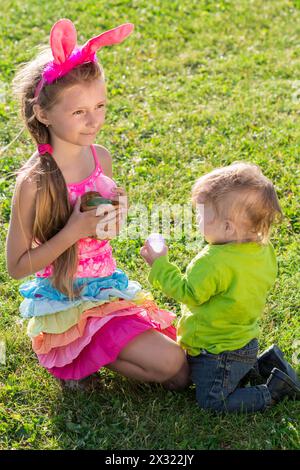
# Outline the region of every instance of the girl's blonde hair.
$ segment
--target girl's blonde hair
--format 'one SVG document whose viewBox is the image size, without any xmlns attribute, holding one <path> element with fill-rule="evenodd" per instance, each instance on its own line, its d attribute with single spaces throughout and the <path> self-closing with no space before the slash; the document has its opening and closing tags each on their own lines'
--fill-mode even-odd
<svg viewBox="0 0 300 470">
<path fill-rule="evenodd" d="M 275 222 L 282 219 L 283 215 L 274 186 L 270 180 L 264 176 L 259 166 L 250 163 L 242 162 L 235 162 L 230 165 L 222 168 L 218 168 L 198 179 L 192 189 L 192 201 L 194 206 L 198 204 L 211 204 L 217 216 L 225 219 L 229 217 L 236 221 L 238 220 L 249 230 L 257 235 L 257 240 L 263 243 L 267 242 L 269 238 L 271 225 Z"/>
<path fill-rule="evenodd" d="M 90 82 L 98 78 L 105 78 L 102 68 L 98 63 L 90 62 L 84 63 L 73 69 L 66 75 L 49 85 L 43 87 L 37 99 L 33 97 L 37 85 L 41 78 L 44 67 L 53 58 L 50 47 L 43 47 L 35 59 L 20 67 L 13 81 L 13 89 L 20 102 L 21 114 L 27 128 L 36 144 L 51 144 L 50 134 L 48 128 L 36 118 L 33 109 L 34 104 L 39 104 L 42 109 L 48 112 L 59 99 L 62 92 L 67 88 L 76 84 Z M 54 158 L 48 153 L 33 159 L 28 160 L 16 173 L 20 179 L 29 178 L 36 183 L 37 189 L 35 204 L 35 217 L 33 227 L 33 243 L 37 245 L 45 243 L 64 227 L 72 212 L 65 180 Z M 73 284 L 73 277 L 76 272 L 78 261 L 77 243 L 70 247 L 53 262 L 53 275 L 51 280 L 54 287 L 72 299 L 79 294 L 80 290 L 75 290 Z"/>
</svg>

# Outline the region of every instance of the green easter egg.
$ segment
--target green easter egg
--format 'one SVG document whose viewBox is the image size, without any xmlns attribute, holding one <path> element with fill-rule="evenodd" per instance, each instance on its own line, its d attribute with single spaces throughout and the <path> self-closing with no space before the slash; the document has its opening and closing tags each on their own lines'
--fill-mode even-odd
<svg viewBox="0 0 300 470">
<path fill-rule="evenodd" d="M 109 199 L 104 198 L 100 197 L 96 197 L 91 199 L 87 202 L 87 206 L 97 206 L 103 204 L 112 204 L 112 201 Z"/>
</svg>

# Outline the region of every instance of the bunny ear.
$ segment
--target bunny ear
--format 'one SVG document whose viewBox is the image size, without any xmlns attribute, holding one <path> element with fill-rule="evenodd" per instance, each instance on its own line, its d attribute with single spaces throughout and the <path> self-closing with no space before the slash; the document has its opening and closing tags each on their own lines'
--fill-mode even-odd
<svg viewBox="0 0 300 470">
<path fill-rule="evenodd" d="M 73 51 L 76 45 L 77 39 L 77 35 L 75 27 L 72 22 L 68 19 L 61 19 L 54 24 L 51 30 L 50 35 L 50 44 L 52 52 L 54 59 L 54 63 L 58 64 L 62 64 L 66 61 Z"/>
<path fill-rule="evenodd" d="M 134 25 L 130 23 L 127 23 L 105 32 L 98 36 L 90 39 L 82 48 L 82 53 L 85 58 L 89 58 L 92 55 L 99 49 L 104 46 L 116 44 L 122 42 L 125 38 L 131 34 L 134 28 Z"/>
</svg>

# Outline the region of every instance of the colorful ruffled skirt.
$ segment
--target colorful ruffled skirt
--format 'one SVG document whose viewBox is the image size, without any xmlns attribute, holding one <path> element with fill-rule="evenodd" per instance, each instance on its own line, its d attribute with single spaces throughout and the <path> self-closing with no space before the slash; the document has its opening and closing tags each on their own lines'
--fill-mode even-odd
<svg viewBox="0 0 300 470">
<path fill-rule="evenodd" d="M 65 380 L 77 380 L 82 379 L 94 373 L 104 366 L 114 362 L 125 345 L 138 335 L 150 329 L 155 329 L 176 341 L 176 328 L 172 325 L 176 314 L 157 308 L 150 293 L 143 291 L 139 283 L 134 281 L 130 281 L 122 270 L 118 269 L 110 276 L 99 278 L 76 278 L 73 286 L 82 288 L 80 296 L 71 301 L 67 297 L 52 286 L 50 278 L 37 277 L 22 284 L 18 290 L 24 298 L 20 306 L 21 317 L 29 319 L 27 333 L 31 337 L 33 349 L 37 355 L 40 364 L 56 377 Z"/>
</svg>

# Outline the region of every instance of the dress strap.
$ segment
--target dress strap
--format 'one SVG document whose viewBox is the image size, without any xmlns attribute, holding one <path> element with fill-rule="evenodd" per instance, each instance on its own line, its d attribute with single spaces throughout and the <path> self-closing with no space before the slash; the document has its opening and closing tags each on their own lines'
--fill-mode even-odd
<svg viewBox="0 0 300 470">
<path fill-rule="evenodd" d="M 94 145 L 91 145 L 91 148 L 95 163 L 95 171 L 99 168 L 103 174 L 103 170 L 100 164 L 96 149 L 95 149 Z"/>
</svg>

